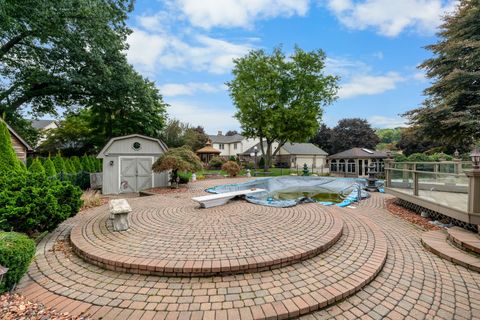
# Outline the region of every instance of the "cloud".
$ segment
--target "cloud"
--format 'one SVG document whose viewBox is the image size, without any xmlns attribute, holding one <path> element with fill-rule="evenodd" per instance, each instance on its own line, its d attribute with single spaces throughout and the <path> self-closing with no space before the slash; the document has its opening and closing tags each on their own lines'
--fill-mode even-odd
<svg viewBox="0 0 480 320">
<path fill-rule="evenodd" d="M 425 82 L 424 83 L 429 81 L 429 80 L 424 72 L 420 71 L 415 73 L 414 74 L 412 77 L 414 80 L 421 82 Z"/>
<path fill-rule="evenodd" d="M 155 68 L 156 62 L 158 58 L 166 49 L 168 45 L 168 39 L 160 35 L 150 33 L 134 28 L 132 33 L 127 40 L 129 47 L 127 54 L 129 62 L 140 67 L 143 70 L 153 71 Z"/>
<path fill-rule="evenodd" d="M 395 89 L 397 84 L 405 80 L 402 76 L 395 72 L 390 72 L 386 74 L 377 76 L 367 75 L 353 76 L 348 82 L 340 85 L 339 93 L 338 94 L 341 99 L 351 98 L 356 96 L 365 95 L 374 95 L 382 93 L 391 90 Z"/>
<path fill-rule="evenodd" d="M 387 128 L 406 127 L 407 125 L 406 120 L 400 117 L 390 117 L 382 116 L 376 115 L 378 116 L 372 116 L 368 118 L 368 122 L 370 122 L 374 128 Z"/>
<path fill-rule="evenodd" d="M 441 22 L 441 16 L 453 10 L 458 2 L 455 0 L 403 0 L 399 1 L 385 0 L 363 0 L 359 1 L 347 0 L 326 0 L 327 6 L 346 27 L 353 29 L 364 30 L 370 28 L 376 29 L 378 33 L 385 36 L 393 37 L 398 35 L 406 29 L 413 29 L 420 33 L 429 34 L 433 34 Z"/>
<path fill-rule="evenodd" d="M 180 10 L 193 26 L 201 27 L 205 29 L 209 29 L 213 27 L 238 27 L 249 28 L 253 25 L 255 20 L 279 17 L 288 17 L 296 15 L 303 16 L 308 12 L 310 0 L 224 0 L 220 1 L 216 0 L 176 0 L 175 2 Z"/>
<path fill-rule="evenodd" d="M 328 74 L 333 74 L 339 76 L 344 80 L 349 78 L 357 74 L 365 74 L 371 72 L 371 66 L 361 61 L 348 58 L 340 57 L 327 57 L 325 65 L 325 72 Z"/>
<path fill-rule="evenodd" d="M 214 85 L 207 83 L 200 83 L 190 82 L 185 84 L 177 83 L 170 83 L 164 84 L 159 86 L 160 93 L 164 96 L 169 97 L 185 95 L 192 95 L 201 92 L 212 93 L 221 91 L 225 90 L 225 85 L 222 84 L 218 85 Z"/>
<path fill-rule="evenodd" d="M 137 67 L 143 72 L 150 73 L 155 73 L 162 69 L 180 69 L 198 71 L 196 72 L 205 71 L 215 74 L 223 74 L 229 72 L 233 66 L 233 59 L 243 56 L 255 47 L 249 42 L 241 43 L 234 43 L 226 40 L 213 38 L 202 34 L 195 34 L 190 36 L 186 39 L 166 33 L 156 33 L 135 28 L 129 37 L 128 42 L 130 47 L 127 54 L 129 61 Z"/>
<path fill-rule="evenodd" d="M 233 108 L 230 111 L 223 107 L 212 108 L 211 106 L 207 106 L 188 101 L 176 100 L 166 101 L 170 106 L 168 112 L 170 117 L 195 126 L 199 125 L 204 127 L 207 133 L 215 133 L 220 130 L 224 131 L 227 130 L 239 130 L 240 126 L 238 121 L 233 117 L 234 113 Z"/>
</svg>

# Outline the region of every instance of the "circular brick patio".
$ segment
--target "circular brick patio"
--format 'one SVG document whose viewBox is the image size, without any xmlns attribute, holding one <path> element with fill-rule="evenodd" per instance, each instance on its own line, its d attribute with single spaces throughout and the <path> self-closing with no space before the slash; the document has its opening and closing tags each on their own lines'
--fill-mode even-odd
<svg viewBox="0 0 480 320">
<path fill-rule="evenodd" d="M 156 196 L 130 202 L 134 209 L 130 216 L 130 227 L 129 231 L 115 232 L 107 211 L 102 212 L 87 221 L 74 227 L 70 237 L 74 251 L 91 263 L 112 270 L 124 272 L 157 275 L 180 276 L 204 276 L 261 271 L 289 265 L 312 257 L 330 248 L 342 236 L 343 222 L 338 213 L 334 211 L 327 211 L 314 204 L 296 207 L 289 210 L 255 205 L 240 201 L 233 201 L 226 205 L 209 209 L 199 209 L 197 204 L 189 199 Z"/>
<path fill-rule="evenodd" d="M 30 299 L 41 301 L 64 312 L 80 313 L 86 310 L 96 318 L 117 319 L 120 313 L 125 318 L 139 319 L 146 311 L 160 319 L 200 319 L 204 318 L 221 319 L 233 318 L 252 319 L 289 318 L 309 313 L 343 299 L 359 290 L 374 278 L 381 269 L 387 256 L 386 239 L 382 232 L 367 220 L 351 217 L 345 224 L 343 236 L 326 252 L 297 264 L 267 271 L 215 277 L 161 277 L 110 271 L 88 264 L 74 254 L 69 254 L 55 248 L 55 240 L 67 239 L 69 231 L 65 230 L 56 233 L 38 248 L 44 253 L 38 256 L 28 275 L 34 281 L 27 286 L 22 285 L 20 291 Z"/>
<path fill-rule="evenodd" d="M 74 315 L 88 315 L 95 319 L 278 319 L 291 318 L 303 314 L 305 319 L 352 319 L 356 318 L 367 319 L 475 319 L 480 313 L 480 274 L 455 265 L 424 250 L 420 242 L 421 229 L 388 213 L 384 208 L 385 195 L 374 194 L 372 198 L 362 202 L 358 209 L 316 207 L 327 214 L 340 215 L 344 222 L 343 235 L 329 250 L 307 260 L 273 270 L 224 276 L 202 277 L 172 277 L 136 274 L 112 271 L 90 264 L 71 251 L 68 240 L 72 227 L 84 223 L 104 212 L 103 208 L 91 210 L 68 220 L 39 244 L 36 258 L 17 290 L 29 299 Z M 183 195 L 166 195 L 161 197 L 185 201 L 198 194 L 207 186 L 221 183 L 221 181 L 207 181 L 191 185 L 190 192 Z M 151 199 L 128 199 L 136 207 L 149 207 Z M 244 210 L 241 201 L 231 209 Z M 300 212 L 315 203 L 296 207 Z"/>
</svg>

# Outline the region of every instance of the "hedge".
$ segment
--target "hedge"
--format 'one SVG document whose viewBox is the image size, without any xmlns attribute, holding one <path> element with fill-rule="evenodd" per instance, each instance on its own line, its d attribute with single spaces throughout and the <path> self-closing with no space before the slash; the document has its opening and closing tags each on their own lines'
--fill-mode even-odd
<svg viewBox="0 0 480 320">
<path fill-rule="evenodd" d="M 1 265 L 9 269 L 0 285 L 0 293 L 13 288 L 13 287 L 21 278 L 26 272 L 35 254 L 36 249 L 34 241 L 25 235 L 17 232 L 4 232 L 0 231 L 0 265 Z"/>
<path fill-rule="evenodd" d="M 21 174 L 6 174 L 0 178 L 0 230 L 16 231 L 23 232 L 31 235 L 39 232 L 48 231 L 55 229 L 57 225 L 66 219 L 76 214 L 82 205 L 81 197 L 82 193 L 81 189 L 73 185 L 69 182 L 48 178 L 41 174 L 29 172 L 25 172 Z"/>
</svg>

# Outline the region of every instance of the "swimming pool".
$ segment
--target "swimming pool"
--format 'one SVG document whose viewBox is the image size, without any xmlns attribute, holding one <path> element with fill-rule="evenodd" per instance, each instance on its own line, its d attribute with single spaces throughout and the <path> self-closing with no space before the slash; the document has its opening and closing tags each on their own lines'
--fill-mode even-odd
<svg viewBox="0 0 480 320">
<path fill-rule="evenodd" d="M 290 176 L 280 176 L 282 177 L 263 178 L 243 183 L 222 185 L 207 189 L 206 191 L 212 193 L 222 193 L 257 188 L 266 190 L 266 192 L 261 192 L 246 196 L 245 199 L 252 203 L 269 206 L 280 207 L 290 207 L 303 202 L 317 202 L 326 205 L 330 205 L 347 206 L 358 200 L 358 195 L 360 190 L 361 198 L 365 198 L 369 197 L 369 193 L 363 189 L 366 184 L 366 179 L 354 178 L 318 177 Z"/>
</svg>

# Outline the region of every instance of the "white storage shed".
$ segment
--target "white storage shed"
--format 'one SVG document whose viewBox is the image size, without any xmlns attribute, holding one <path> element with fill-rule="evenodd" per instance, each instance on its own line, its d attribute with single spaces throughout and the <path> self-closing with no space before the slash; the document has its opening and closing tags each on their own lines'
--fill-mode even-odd
<svg viewBox="0 0 480 320">
<path fill-rule="evenodd" d="M 158 158 L 158 157 L 166 152 L 168 148 L 163 142 L 157 139 L 137 134 L 134 134 L 125 136 L 113 138 L 106 144 L 97 157 L 103 159 L 103 173 L 102 194 L 114 194 L 136 192 L 155 187 L 161 187 L 168 186 L 168 172 L 156 173 L 152 172 L 152 165 Z"/>
</svg>

